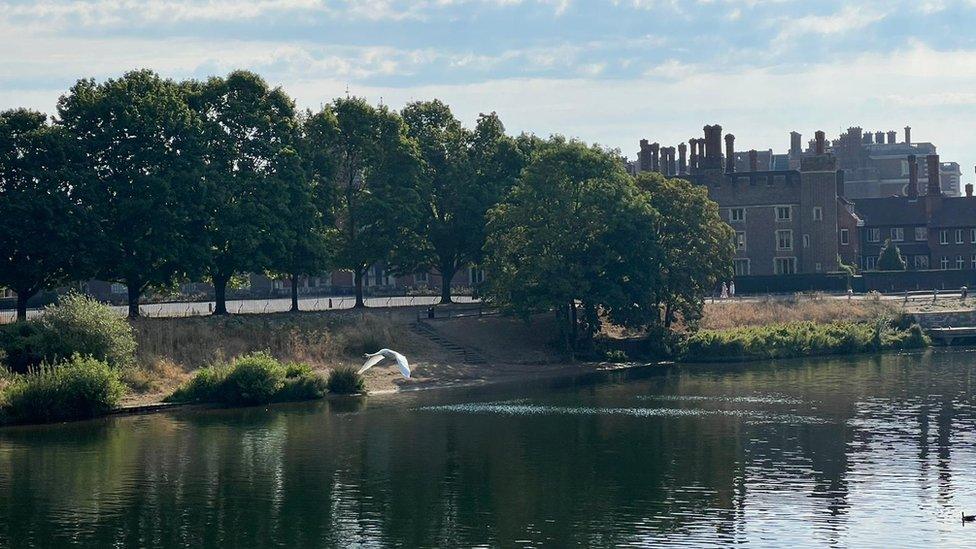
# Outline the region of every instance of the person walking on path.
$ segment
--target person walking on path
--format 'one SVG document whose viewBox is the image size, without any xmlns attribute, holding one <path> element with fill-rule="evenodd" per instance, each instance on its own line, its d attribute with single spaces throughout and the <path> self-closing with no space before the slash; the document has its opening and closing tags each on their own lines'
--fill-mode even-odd
<svg viewBox="0 0 976 549">
<path fill-rule="evenodd" d="M 727 299 L 729 296 L 728 292 L 728 288 L 725 282 L 723 282 L 721 288 L 720 298 L 723 299 Z"/>
</svg>

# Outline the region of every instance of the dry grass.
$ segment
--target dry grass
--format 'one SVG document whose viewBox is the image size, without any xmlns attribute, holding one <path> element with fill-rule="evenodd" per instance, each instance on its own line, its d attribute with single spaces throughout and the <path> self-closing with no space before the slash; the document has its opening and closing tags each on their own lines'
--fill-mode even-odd
<svg viewBox="0 0 976 549">
<path fill-rule="evenodd" d="M 769 298 L 756 301 L 726 301 L 706 304 L 704 317 L 701 324 L 704 329 L 719 330 L 750 326 L 761 326 L 792 322 L 808 321 L 820 323 L 866 321 L 875 319 L 881 316 L 892 317 L 902 312 L 901 303 L 887 300 L 869 299 L 859 299 L 853 300 L 828 298 L 820 296 L 804 296 L 787 299 L 775 299 Z"/>
<path fill-rule="evenodd" d="M 363 353 L 385 346 L 411 350 L 413 341 L 406 324 L 371 313 L 336 314 L 331 313 L 304 313 L 298 314 L 244 315 L 239 316 L 168 319 L 140 319 L 133 323 L 137 344 L 137 363 L 144 366 L 168 361 L 186 371 L 193 370 L 218 361 L 227 361 L 251 352 L 266 351 L 279 360 L 305 362 L 315 367 L 330 367 L 350 361 L 357 362 Z"/>
</svg>

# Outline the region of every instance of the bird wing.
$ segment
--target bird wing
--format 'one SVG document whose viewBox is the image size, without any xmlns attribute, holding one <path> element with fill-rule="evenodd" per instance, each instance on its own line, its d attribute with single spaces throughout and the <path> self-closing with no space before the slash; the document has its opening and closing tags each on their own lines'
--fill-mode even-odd
<svg viewBox="0 0 976 549">
<path fill-rule="evenodd" d="M 357 372 L 359 374 L 363 373 L 373 366 L 381 361 L 386 357 L 378 354 L 370 357 Z"/>
<path fill-rule="evenodd" d="M 401 373 L 405 378 L 409 379 L 411 375 L 409 364 L 405 356 L 397 352 L 394 352 L 395 358 Z"/>
</svg>

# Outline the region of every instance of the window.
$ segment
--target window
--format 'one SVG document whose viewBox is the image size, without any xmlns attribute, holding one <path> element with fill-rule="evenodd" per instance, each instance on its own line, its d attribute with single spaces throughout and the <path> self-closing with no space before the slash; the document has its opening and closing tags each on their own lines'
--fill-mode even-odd
<svg viewBox="0 0 976 549">
<path fill-rule="evenodd" d="M 964 269 L 965 265 L 964 259 L 962 255 L 958 255 L 956 259 L 956 269 L 960 270 Z"/>
<path fill-rule="evenodd" d="M 940 266 L 942 270 L 948 270 L 949 268 L 949 259 L 947 256 L 943 256 L 940 262 Z"/>
<path fill-rule="evenodd" d="M 810 238 L 809 234 L 804 234 L 802 238 L 803 244 L 803 248 L 809 248 L 810 244 Z"/>
<path fill-rule="evenodd" d="M 414 275 L 414 280 L 415 284 L 420 284 L 425 285 L 429 283 L 429 276 L 427 272 L 419 273 Z"/>
<path fill-rule="evenodd" d="M 822 207 L 817 206 L 819 207 L 813 207 L 813 220 L 816 221 L 822 221 L 823 219 L 823 211 Z"/>
<path fill-rule="evenodd" d="M 876 267 L 876 263 L 878 258 L 874 256 L 866 256 L 865 259 L 865 270 L 874 270 Z"/>
<path fill-rule="evenodd" d="M 776 221 L 791 221 L 791 206 L 776 206 Z"/>
<path fill-rule="evenodd" d="M 894 227 L 890 229 L 890 237 L 892 241 L 896 242 L 900 242 L 904 240 L 904 229 L 900 227 L 894 228 Z"/>
<path fill-rule="evenodd" d="M 736 276 L 745 276 L 750 274 L 750 266 L 749 259 L 734 259 L 734 271 Z"/>
<path fill-rule="evenodd" d="M 940 233 L 940 244 L 943 245 L 947 245 L 949 242 L 949 231 L 947 230 L 941 230 Z"/>
<path fill-rule="evenodd" d="M 475 267 L 471 267 L 469 271 L 469 277 L 471 285 L 475 285 L 483 283 L 485 279 L 485 274 L 483 270 Z"/>
<path fill-rule="evenodd" d="M 971 269 L 976 269 L 976 255 L 973 255 L 971 258 Z"/>
<path fill-rule="evenodd" d="M 849 245 L 849 230 L 847 229 L 841 229 L 840 232 L 840 239 L 841 245 Z"/>
<path fill-rule="evenodd" d="M 915 235 L 915 241 L 923 241 L 927 240 L 927 227 L 915 227 L 914 231 Z"/>
<path fill-rule="evenodd" d="M 778 275 L 784 275 L 795 274 L 796 270 L 795 266 L 796 262 L 795 258 L 790 257 L 788 258 L 774 258 L 774 273 Z"/>
<path fill-rule="evenodd" d="M 745 222 L 745 208 L 730 208 L 730 222 Z"/>
<path fill-rule="evenodd" d="M 928 256 L 922 255 L 916 255 L 914 258 L 914 264 L 915 268 L 920 270 L 929 268 L 929 260 Z"/>
<path fill-rule="evenodd" d="M 784 250 L 793 250 L 793 234 L 792 230 L 778 230 L 776 233 L 776 242 L 777 250 L 783 251 Z"/>
<path fill-rule="evenodd" d="M 815 271 L 817 272 L 821 272 L 822 270 L 822 263 L 818 262 L 816 263 L 815 264 Z"/>
<path fill-rule="evenodd" d="M 976 228 L 972 228 L 970 229 L 971 243 L 976 244 Z"/>
<path fill-rule="evenodd" d="M 735 234 L 735 244 L 736 250 L 744 251 L 746 248 L 746 233 L 742 231 L 737 231 Z"/>
<path fill-rule="evenodd" d="M 868 228 L 867 231 L 867 242 L 880 242 L 880 228 Z"/>
<path fill-rule="evenodd" d="M 111 283 L 111 294 L 127 294 L 127 286 L 123 284 L 117 283 Z"/>
<path fill-rule="evenodd" d="M 775 175 L 771 181 L 771 184 L 774 184 L 778 186 L 782 186 L 786 184 L 786 176 L 784 175 Z"/>
<path fill-rule="evenodd" d="M 961 229 L 956 229 L 955 232 L 955 240 L 956 244 L 962 244 L 964 243 L 963 234 L 963 230 Z"/>
</svg>

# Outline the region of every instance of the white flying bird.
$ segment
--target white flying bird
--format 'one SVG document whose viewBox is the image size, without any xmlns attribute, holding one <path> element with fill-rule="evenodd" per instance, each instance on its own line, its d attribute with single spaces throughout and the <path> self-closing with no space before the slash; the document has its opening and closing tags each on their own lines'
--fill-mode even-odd
<svg viewBox="0 0 976 549">
<path fill-rule="evenodd" d="M 375 353 L 368 353 L 364 355 L 367 359 L 363 366 L 359 369 L 358 374 L 362 374 L 385 358 L 389 358 L 395 360 L 403 376 L 409 379 L 411 375 L 409 364 L 405 356 L 397 352 L 390 349 L 384 348 Z"/>
</svg>

